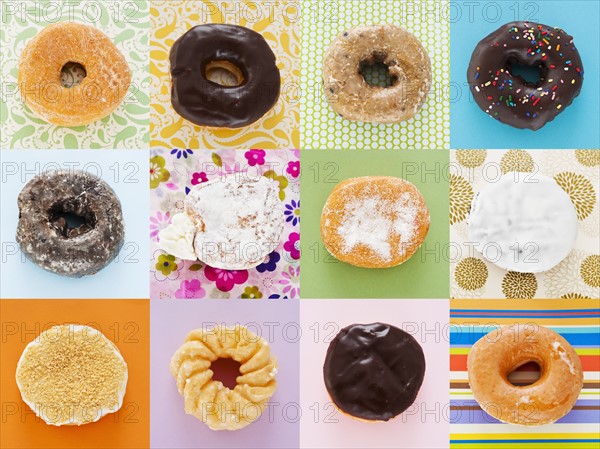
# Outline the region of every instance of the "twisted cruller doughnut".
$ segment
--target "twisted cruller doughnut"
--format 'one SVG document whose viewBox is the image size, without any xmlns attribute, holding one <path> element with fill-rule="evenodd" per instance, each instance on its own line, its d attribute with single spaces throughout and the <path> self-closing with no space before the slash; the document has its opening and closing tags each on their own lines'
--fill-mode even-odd
<svg viewBox="0 0 600 449">
<path fill-rule="evenodd" d="M 218 326 L 213 329 L 198 329 L 190 332 L 187 336 L 185 342 L 174 354 L 171 361 L 171 371 L 177 383 L 178 390 L 185 400 L 185 411 L 201 420 L 213 430 L 239 430 L 259 418 L 267 403 L 275 391 L 277 383 L 275 377 L 278 366 L 277 359 L 271 355 L 268 342 L 239 324 L 234 327 Z M 240 376 L 236 378 L 237 384 L 233 390 L 224 386 L 222 382 L 213 379 L 213 372 L 210 368 L 212 363 L 220 358 L 230 358 L 240 363 Z"/>
</svg>

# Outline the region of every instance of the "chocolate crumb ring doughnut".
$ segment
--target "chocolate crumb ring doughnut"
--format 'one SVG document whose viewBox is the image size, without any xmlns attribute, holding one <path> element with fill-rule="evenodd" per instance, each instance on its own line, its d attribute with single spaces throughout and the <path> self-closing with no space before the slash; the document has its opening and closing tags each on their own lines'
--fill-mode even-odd
<svg viewBox="0 0 600 449">
<path fill-rule="evenodd" d="M 249 331 L 246 327 L 239 325 L 228 327 L 223 325 L 210 329 L 198 329 L 190 332 L 187 336 L 185 342 L 173 355 L 170 366 L 172 374 L 176 381 L 178 390 L 184 398 L 186 413 L 193 415 L 205 423 L 213 430 L 238 430 L 245 427 L 260 417 L 277 386 L 276 376 L 278 369 L 277 359 L 271 354 L 269 343 L 263 338 Z M 240 375 L 236 378 L 237 385 L 232 389 L 225 387 L 222 382 L 214 379 L 210 364 L 220 358 L 233 359 L 240 364 Z"/>
<path fill-rule="evenodd" d="M 335 112 L 348 120 L 389 124 L 409 120 L 418 112 L 425 102 L 432 83 L 431 64 L 427 52 L 416 37 L 402 28 L 392 25 L 373 25 L 354 28 L 339 35 L 333 42 L 325 54 L 323 69 L 323 81 L 325 97 Z M 391 87 L 381 87 L 368 84 L 362 73 L 362 66 L 383 63 L 388 67 L 392 82 Z"/>
<path fill-rule="evenodd" d="M 273 108 L 279 98 L 281 79 L 274 53 L 264 38 L 258 33 L 245 27 L 226 24 L 206 24 L 193 27 L 180 37 L 173 45 L 170 52 L 170 69 L 172 81 L 171 102 L 176 112 L 185 119 L 199 126 L 234 128 L 245 127 L 257 121 Z M 236 85 L 230 86 L 222 85 L 208 79 L 208 73 L 215 69 L 223 69 L 231 73 L 236 79 Z"/>
<path fill-rule="evenodd" d="M 122 102 L 129 88 L 131 77 L 130 69 L 124 57 L 113 42 L 101 31 L 91 26 L 77 23 L 62 22 L 45 27 L 27 44 L 20 58 L 18 73 L 18 84 L 24 101 L 37 116 L 50 123 L 63 126 L 81 126 L 94 122 L 112 113 Z M 61 83 L 61 69 L 71 63 L 80 64 L 85 71 L 85 76 L 79 85 L 68 88 Z"/>
<path fill-rule="evenodd" d="M 474 344 L 469 353 L 467 364 L 469 384 L 475 398 L 483 410 L 498 420 L 508 423 L 531 426 L 537 426 L 555 422 L 570 411 L 578 398 L 583 385 L 583 374 L 581 360 L 570 344 L 560 335 L 546 327 L 530 324 L 519 324 L 500 328 L 484 336 Z M 507 376 L 519 367 L 530 362 L 535 362 L 540 366 L 541 374 L 540 378 L 532 384 L 523 386 L 512 385 Z"/>
<path fill-rule="evenodd" d="M 482 110 L 493 118 L 512 127 L 538 130 L 566 109 L 579 94 L 582 88 L 584 71 L 581 58 L 571 36 L 561 29 L 531 22 L 512 22 L 504 25 L 479 42 L 472 55 L 468 70 L 467 76 L 471 91 L 477 104 Z M 539 68 L 540 78 L 536 84 L 527 81 L 519 75 L 513 75 L 512 71 L 513 65 L 523 65 Z"/>
<path fill-rule="evenodd" d="M 354 324 L 341 330 L 332 341 L 327 351 L 323 369 L 324 379 L 326 388 L 336 406 L 342 411 L 358 419 L 369 421 L 388 421 L 403 412 L 414 403 L 424 378 L 426 362 L 422 348 L 410 334 L 392 325 L 380 323 Z"/>
<path fill-rule="evenodd" d="M 57 170 L 43 173 L 30 180 L 18 196 L 19 220 L 16 235 L 16 239 L 22 251 L 32 262 L 49 271 L 66 276 L 79 277 L 96 273 L 106 266 L 115 258 L 123 244 L 124 238 L 124 225 L 120 201 L 110 186 L 97 176 L 80 171 Z M 74 227 L 68 223 L 69 216 L 82 223 Z"/>
</svg>

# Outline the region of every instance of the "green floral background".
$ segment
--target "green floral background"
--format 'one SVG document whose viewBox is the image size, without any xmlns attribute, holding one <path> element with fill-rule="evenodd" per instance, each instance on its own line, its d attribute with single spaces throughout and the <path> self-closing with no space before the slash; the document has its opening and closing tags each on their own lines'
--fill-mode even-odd
<svg viewBox="0 0 600 449">
<path fill-rule="evenodd" d="M 149 146 L 149 98 L 146 93 L 149 85 L 148 39 L 149 30 L 148 5 L 146 0 L 69 1 L 69 3 L 44 0 L 23 2 L 6 0 L 0 11 L 0 23 L 0 56 L 3 63 L 0 72 L 3 93 L 0 97 L 0 147 L 5 148 L 65 148 L 69 149 L 86 148 L 143 148 Z M 132 85 L 122 105 L 112 114 L 90 125 L 70 128 L 50 124 L 36 117 L 23 102 L 17 88 L 18 66 L 21 53 L 30 39 L 51 22 L 70 21 L 96 26 L 110 37 L 127 59 L 132 73 Z M 22 14 L 22 4 L 26 4 L 26 13 Z M 10 8 L 5 5 L 13 3 Z"/>
</svg>

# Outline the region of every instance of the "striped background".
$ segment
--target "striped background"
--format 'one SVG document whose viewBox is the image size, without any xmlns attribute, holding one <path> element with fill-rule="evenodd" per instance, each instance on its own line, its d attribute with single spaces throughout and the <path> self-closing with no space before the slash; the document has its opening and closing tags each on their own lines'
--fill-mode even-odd
<svg viewBox="0 0 600 449">
<path fill-rule="evenodd" d="M 454 449 L 499 448 L 542 448 L 546 449 L 561 448 L 600 448 L 600 300 L 507 300 L 500 300 L 451 300 L 450 368 L 451 422 L 450 448 Z M 469 387 L 466 364 L 469 351 L 474 342 L 500 325 L 509 325 L 515 323 L 535 323 L 546 326 L 562 335 L 575 349 L 582 361 L 584 372 L 584 386 L 579 399 L 570 413 L 554 424 L 538 427 L 525 427 L 501 423 L 482 411 L 475 400 Z M 535 374 L 531 366 L 524 366 L 510 379 L 517 382 L 531 379 Z"/>
</svg>

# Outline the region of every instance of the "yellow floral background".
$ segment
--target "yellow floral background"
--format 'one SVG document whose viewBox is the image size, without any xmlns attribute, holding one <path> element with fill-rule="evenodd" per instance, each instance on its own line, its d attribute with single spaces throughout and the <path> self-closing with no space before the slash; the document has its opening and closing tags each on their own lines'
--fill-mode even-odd
<svg viewBox="0 0 600 449">
<path fill-rule="evenodd" d="M 150 2 L 151 34 L 150 44 L 151 98 L 151 148 L 188 148 L 193 149 L 246 148 L 279 149 L 300 147 L 298 91 L 300 70 L 299 15 L 296 2 L 281 1 L 261 3 L 247 0 L 229 1 L 210 1 L 206 0 L 168 1 L 155 0 Z M 189 29 L 203 23 L 228 23 L 247 27 L 262 34 L 275 53 L 282 78 L 282 93 L 275 107 L 261 119 L 248 127 L 237 129 L 210 128 L 197 126 L 183 119 L 172 108 L 170 96 L 169 52 L 174 42 Z"/>
<path fill-rule="evenodd" d="M 600 226 L 599 222 L 600 150 L 452 150 L 451 155 L 452 172 L 450 178 L 450 207 L 451 241 L 460 251 L 451 261 L 451 297 L 458 299 L 481 298 L 503 298 L 514 299 L 537 298 L 568 299 L 600 297 L 600 251 L 599 242 Z M 467 222 L 471 203 L 477 192 L 498 174 L 512 172 L 537 172 L 553 178 L 570 197 L 579 218 L 579 233 L 574 250 L 559 265 L 544 273 L 518 273 L 504 270 L 484 260 L 482 255 L 467 245 Z"/>
</svg>

